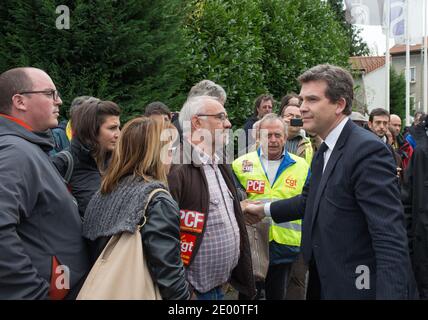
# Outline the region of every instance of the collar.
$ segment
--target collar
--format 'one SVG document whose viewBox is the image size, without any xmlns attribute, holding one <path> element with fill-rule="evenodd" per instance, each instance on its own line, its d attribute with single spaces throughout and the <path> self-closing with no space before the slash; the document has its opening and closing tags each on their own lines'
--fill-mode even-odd
<svg viewBox="0 0 428 320">
<path fill-rule="evenodd" d="M 23 127 L 29 131 L 33 131 L 33 129 L 26 123 L 20 119 L 7 115 L 3 114 L 0 114 L 0 117 L 2 117 L 14 122 Z"/>
<path fill-rule="evenodd" d="M 196 145 L 192 144 L 190 145 L 192 146 L 194 151 L 193 154 L 198 157 L 199 160 L 202 165 L 210 165 L 215 164 L 213 165 L 218 165 L 220 159 L 217 154 L 214 154 L 214 157 L 212 157 L 207 154 L 201 149 Z"/>
<path fill-rule="evenodd" d="M 349 117 L 347 116 L 329 133 L 324 142 L 325 142 L 329 149 L 329 150 L 333 150 L 338 140 L 340 135 L 342 132 L 344 127 L 348 121 L 349 119 Z"/>
<path fill-rule="evenodd" d="M 281 162 L 278 168 L 276 176 L 272 185 L 274 185 L 277 179 L 283 172 L 285 170 L 292 165 L 296 163 L 296 161 L 292 159 L 288 152 L 286 151 L 284 146 L 283 156 L 280 158 Z M 261 146 L 257 151 L 258 157 L 259 155 L 260 162 L 264 171 L 266 177 L 268 177 L 266 169 L 263 164 L 262 157 L 262 151 L 263 153 Z M 263 159 L 265 159 L 268 161 L 266 157 L 263 156 Z"/>
</svg>

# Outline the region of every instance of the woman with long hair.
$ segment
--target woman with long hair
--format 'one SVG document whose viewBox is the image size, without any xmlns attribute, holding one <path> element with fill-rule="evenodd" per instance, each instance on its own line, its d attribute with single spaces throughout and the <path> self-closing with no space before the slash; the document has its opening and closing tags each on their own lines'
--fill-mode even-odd
<svg viewBox="0 0 428 320">
<path fill-rule="evenodd" d="M 69 183 L 69 187 L 78 204 L 80 214 L 82 218 L 88 203 L 94 194 L 100 187 L 102 173 L 106 170 L 113 150 L 118 140 L 120 133 L 120 109 L 118 105 L 110 101 L 102 101 L 98 99 L 89 99 L 73 111 L 71 120 L 73 125 L 73 135 L 69 151 L 72 156 L 74 166 Z M 58 153 L 53 157 L 53 161 L 63 177 L 71 164 L 63 157 L 64 153 Z"/>
<path fill-rule="evenodd" d="M 100 191 L 96 193 L 88 205 L 85 215 L 83 229 L 83 236 L 89 240 L 91 258 L 94 263 L 112 236 L 124 232 L 135 232 L 142 221 L 147 221 L 140 230 L 143 243 L 143 248 L 154 283 L 158 286 L 162 299 L 188 299 L 190 295 L 180 254 L 180 221 L 178 205 L 167 192 L 157 192 L 150 202 L 148 197 L 152 191 L 159 188 L 167 190 L 167 175 L 172 157 L 172 139 L 165 131 L 176 129 L 171 125 L 145 117 L 141 117 L 130 121 L 124 127 L 117 146 L 113 153 L 111 161 L 102 180 Z M 147 211 L 143 211 L 148 202 Z"/>
</svg>

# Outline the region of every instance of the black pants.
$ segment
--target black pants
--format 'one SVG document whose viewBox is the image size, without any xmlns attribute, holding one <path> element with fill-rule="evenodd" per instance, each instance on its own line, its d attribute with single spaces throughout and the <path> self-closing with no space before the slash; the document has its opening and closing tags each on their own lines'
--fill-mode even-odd
<svg viewBox="0 0 428 320">
<path fill-rule="evenodd" d="M 322 296 L 321 292 L 322 290 L 317 268 L 316 265 L 315 260 L 312 258 L 309 264 L 309 279 L 308 284 L 307 295 L 306 299 L 309 300 L 321 300 Z"/>
<path fill-rule="evenodd" d="M 254 298 L 254 300 L 265 300 L 265 285 L 264 281 L 257 281 L 257 279 L 255 283 L 256 287 L 256 295 Z M 238 300 L 252 300 L 252 298 L 245 295 L 241 293 L 239 293 L 238 298 Z"/>
<path fill-rule="evenodd" d="M 303 255 L 304 254 L 300 253 L 296 261 L 293 262 L 291 268 L 288 285 L 286 292 L 286 300 L 305 300 L 306 296 L 307 278 L 308 268 L 304 262 Z"/>
<path fill-rule="evenodd" d="M 285 300 L 286 294 L 292 263 L 287 264 L 270 265 L 268 271 L 265 284 L 266 294 L 266 300 Z"/>
</svg>

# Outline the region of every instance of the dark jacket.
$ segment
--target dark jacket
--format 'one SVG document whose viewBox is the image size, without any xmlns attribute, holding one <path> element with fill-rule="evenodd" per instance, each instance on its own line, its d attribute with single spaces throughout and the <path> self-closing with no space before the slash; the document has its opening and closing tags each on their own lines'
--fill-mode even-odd
<svg viewBox="0 0 428 320">
<path fill-rule="evenodd" d="M 172 166 L 168 178 L 168 182 L 171 194 L 178 204 L 181 210 L 191 210 L 208 214 L 208 209 L 210 200 L 209 197 L 208 183 L 202 166 L 191 161 L 189 155 L 184 152 L 185 161 L 183 162 L 192 164 L 177 164 Z M 236 219 L 240 232 L 240 256 L 238 264 L 232 272 L 230 284 L 238 291 L 250 297 L 254 297 L 256 293 L 255 288 L 255 281 L 253 276 L 251 255 L 249 241 L 244 219 L 230 166 L 220 164 L 219 169 L 234 199 L 234 210 Z M 198 250 L 203 237 L 203 233 L 197 239 L 193 254 L 193 259 L 197 254 Z M 205 220 L 208 219 L 208 215 Z"/>
<path fill-rule="evenodd" d="M 257 116 L 253 115 L 249 118 L 248 118 L 244 125 L 243 129 L 244 129 L 246 136 L 246 147 L 248 152 L 248 148 L 252 146 L 255 142 L 255 141 L 250 131 L 251 130 L 253 129 L 253 125 L 259 120 Z"/>
<path fill-rule="evenodd" d="M 320 164 L 323 155 L 317 153 L 313 160 L 309 185 L 300 196 L 272 203 L 271 212 L 273 220 L 278 223 L 303 217 L 302 250 L 305 261 L 316 262 L 324 299 L 401 299 L 416 298 L 404 222 L 403 208 L 400 202 L 400 194 L 396 174 L 396 166 L 389 150 L 377 137 L 348 120 L 331 154 L 323 173 Z M 362 284 L 362 274 L 365 278 L 365 287 L 359 288 L 356 284 Z"/>
<path fill-rule="evenodd" d="M 100 187 L 101 183 L 101 175 L 96 163 L 89 150 L 76 138 L 73 138 L 71 144 L 70 151 L 74 160 L 74 167 L 69 186 L 73 195 L 77 200 L 80 216 L 83 217 L 87 206 L 92 197 Z M 52 159 L 54 164 L 63 177 L 67 169 L 67 164 L 63 158 L 55 155 Z"/>
<path fill-rule="evenodd" d="M 51 162 L 47 154 L 53 146 L 52 140 L 46 139 L 46 135 L 34 133 L 7 119 L 0 117 L 0 299 L 46 299 L 49 295 L 51 281 L 55 275 L 53 271 L 53 263 L 55 259 L 70 270 L 70 291 L 68 298 L 74 298 L 81 285 L 81 281 L 89 269 L 88 252 L 81 234 L 81 222 L 76 204 L 63 182 L 61 177 Z"/>
<path fill-rule="evenodd" d="M 53 155 L 65 149 L 69 148 L 70 144 L 70 142 L 68 139 L 66 132 L 66 128 L 68 121 L 64 120 L 60 122 L 57 128 L 51 129 L 51 131 L 54 141 L 55 144 L 53 149 L 50 153 L 50 155 Z"/>
<path fill-rule="evenodd" d="M 428 299 L 428 203 L 427 199 L 428 191 L 428 139 L 425 126 L 418 126 L 413 132 L 413 136 L 417 143 L 409 165 L 404 175 L 404 181 L 402 187 L 402 198 L 405 211 L 409 240 L 410 251 L 417 284 L 421 298 Z"/>
<path fill-rule="evenodd" d="M 147 263 L 154 282 L 158 285 L 162 298 L 167 300 L 174 299 L 190 299 L 189 287 L 185 279 L 184 268 L 180 257 L 179 210 L 177 204 L 167 193 L 162 192 L 155 195 L 149 204 L 145 213 L 146 217 L 146 223 L 141 229 L 142 242 Z M 89 204 L 85 214 L 84 229 L 84 236 L 89 239 L 90 246 L 91 262 L 95 263 L 111 236 L 123 232 L 135 232 L 137 225 L 141 223 L 143 210 L 148 200 L 148 196 L 151 191 L 157 188 L 165 189 L 165 186 L 157 182 L 148 183 L 141 179 L 134 179 L 129 177 L 124 179 L 114 191 L 107 195 L 101 195 L 98 191 Z"/>
</svg>

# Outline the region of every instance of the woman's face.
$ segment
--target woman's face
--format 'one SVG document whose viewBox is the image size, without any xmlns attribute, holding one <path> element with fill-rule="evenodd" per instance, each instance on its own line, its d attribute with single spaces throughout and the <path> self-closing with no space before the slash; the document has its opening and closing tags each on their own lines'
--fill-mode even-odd
<svg viewBox="0 0 428 320">
<path fill-rule="evenodd" d="M 98 142 L 102 150 L 109 152 L 113 151 L 118 140 L 120 133 L 120 121 L 119 116 L 107 116 L 104 121 L 99 130 L 98 138 Z"/>
</svg>

